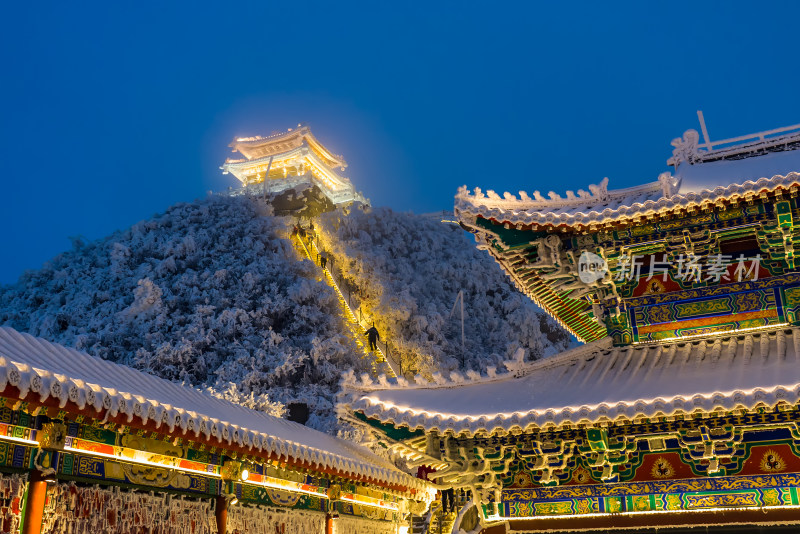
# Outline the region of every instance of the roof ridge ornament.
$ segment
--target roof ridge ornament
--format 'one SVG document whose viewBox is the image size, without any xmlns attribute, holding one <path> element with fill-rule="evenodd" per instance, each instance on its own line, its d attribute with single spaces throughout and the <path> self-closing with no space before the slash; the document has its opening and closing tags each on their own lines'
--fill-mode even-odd
<svg viewBox="0 0 800 534">
<path fill-rule="evenodd" d="M 671 141 L 671 145 L 674 147 L 673 152 L 673 156 L 667 160 L 667 164 L 677 168 L 682 162 L 686 162 L 692 165 L 700 161 L 701 157 L 699 149 L 699 134 L 695 129 L 690 129 L 685 131 L 682 138 L 676 138 Z"/>
<path fill-rule="evenodd" d="M 661 187 L 664 197 L 669 198 L 678 193 L 680 186 L 681 179 L 679 177 L 675 177 L 669 172 L 664 172 L 659 175 L 658 181 L 661 185 Z"/>
<path fill-rule="evenodd" d="M 565 191 L 566 199 L 554 191 L 547 192 L 547 197 L 543 196 L 539 190 L 533 191 L 533 199 L 524 191 L 519 191 L 519 198 L 512 193 L 504 192 L 502 196 L 490 189 L 484 193 L 480 187 L 475 187 L 471 194 L 466 185 L 460 186 L 455 197 L 457 201 L 465 201 L 474 203 L 476 201 L 486 201 L 490 204 L 498 203 L 503 204 L 516 203 L 522 205 L 550 206 L 552 207 L 566 205 L 581 205 L 587 203 L 608 201 L 612 196 L 608 188 L 609 178 L 605 176 L 599 184 L 589 184 L 588 192 L 582 189 L 577 189 L 577 196 L 573 190 Z"/>
</svg>

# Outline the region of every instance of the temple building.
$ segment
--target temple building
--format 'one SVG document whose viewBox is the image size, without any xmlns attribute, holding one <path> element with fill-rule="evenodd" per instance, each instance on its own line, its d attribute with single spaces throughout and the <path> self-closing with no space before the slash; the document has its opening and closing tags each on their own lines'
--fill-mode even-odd
<svg viewBox="0 0 800 534">
<path fill-rule="evenodd" d="M 472 500 L 458 512 L 452 532 L 457 532 L 469 509 L 477 510 L 479 524 L 470 531 L 487 533 L 638 530 L 672 527 L 713 532 L 739 525 L 769 529 L 800 524 L 800 273 L 796 252 L 800 239 L 800 204 L 800 125 L 711 143 L 703 123 L 702 136 L 692 129 L 672 142 L 671 170 L 645 185 L 610 191 L 607 180 L 586 190 L 512 195 L 462 188 L 456 196 L 455 213 L 461 224 L 526 294 L 585 344 L 545 360 L 527 362 L 522 351 L 502 369 L 472 370 L 428 383 L 420 379 L 392 386 L 348 376 L 339 405 L 340 416 L 364 427 L 411 465 L 429 466 L 439 488 L 469 489 Z"/>
<path fill-rule="evenodd" d="M 359 445 L 107 361 L 0 326 L 0 531 L 4 533 L 135 534 L 251 534 L 300 533 L 395 534 L 409 530 L 404 520 L 411 512 L 425 510 L 436 494 L 429 484 L 406 474 Z"/>
<path fill-rule="evenodd" d="M 356 192 L 352 183 L 339 172 L 346 170 L 347 164 L 342 156 L 334 154 L 322 145 L 311 132 L 308 126 L 298 125 L 298 128 L 264 137 L 258 136 L 235 139 L 229 146 L 244 157 L 239 159 L 228 159 L 220 168 L 224 174 L 233 174 L 241 183 L 244 191 L 256 194 L 278 193 L 300 185 L 316 185 L 335 205 L 356 202 L 369 203 L 360 193 Z"/>
</svg>

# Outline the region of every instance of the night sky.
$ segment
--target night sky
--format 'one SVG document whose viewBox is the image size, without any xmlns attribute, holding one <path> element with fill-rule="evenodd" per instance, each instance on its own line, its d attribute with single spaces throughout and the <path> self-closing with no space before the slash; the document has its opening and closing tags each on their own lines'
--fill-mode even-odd
<svg viewBox="0 0 800 534">
<path fill-rule="evenodd" d="M 25 269 L 39 268 L 47 259 L 70 247 L 69 235 L 96 239 L 160 212 L 175 202 L 191 200 L 236 184 L 234 178 L 219 171 L 233 136 L 265 135 L 306 122 L 318 138 L 350 163 L 346 173 L 375 205 L 422 213 L 451 208 L 458 185 L 502 191 L 579 189 L 609 176 L 611 189 L 655 180 L 671 154 L 670 140 L 698 125 L 696 110 L 703 110 L 712 140 L 800 123 L 800 43 L 797 36 L 800 2 L 481 3 L 363 2 L 357 4 L 293 2 L 151 4 L 113 1 L 92 5 L 83 2 L 21 3 L 4 7 L 0 33 L 2 118 L 0 124 L 3 192 L 0 283 L 13 283 Z"/>
</svg>

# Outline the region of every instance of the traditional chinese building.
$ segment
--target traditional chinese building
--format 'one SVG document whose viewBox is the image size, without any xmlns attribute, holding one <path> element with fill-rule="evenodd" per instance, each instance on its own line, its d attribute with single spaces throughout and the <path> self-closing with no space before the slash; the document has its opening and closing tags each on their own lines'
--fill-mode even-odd
<svg viewBox="0 0 800 534">
<path fill-rule="evenodd" d="M 459 190 L 454 211 L 460 222 L 526 294 L 586 344 L 551 358 L 527 363 L 521 353 L 501 371 L 491 368 L 467 377 L 457 372 L 436 384 L 416 383 L 387 387 L 348 377 L 340 406 L 342 416 L 371 429 L 386 445 L 413 464 L 436 468 L 441 486 L 471 489 L 485 532 L 581 531 L 746 525 L 774 528 L 800 522 L 800 272 L 794 252 L 800 237 L 795 219 L 800 216 L 800 125 L 713 143 L 692 130 L 673 142 L 672 169 L 646 185 L 609 191 L 607 180 L 584 191 L 530 195 Z"/>
<path fill-rule="evenodd" d="M 0 328 L 0 531 L 7 533 L 134 534 L 301 533 L 395 534 L 404 528 L 404 519 L 411 510 L 424 509 L 434 497 L 428 484 L 404 473 L 359 445 L 121 366 L 6 328 Z"/>
<path fill-rule="evenodd" d="M 356 192 L 350 180 L 339 172 L 346 170 L 347 164 L 342 156 L 334 154 L 322 145 L 311 132 L 308 126 L 300 126 L 296 129 L 292 129 L 265 137 L 258 136 L 235 139 L 229 146 L 244 157 L 239 159 L 229 159 L 220 167 L 224 174 L 231 173 L 239 180 L 246 191 L 262 194 L 275 193 L 306 184 L 315 185 L 335 204 L 344 204 L 356 201 L 367 203 L 361 194 Z"/>
</svg>

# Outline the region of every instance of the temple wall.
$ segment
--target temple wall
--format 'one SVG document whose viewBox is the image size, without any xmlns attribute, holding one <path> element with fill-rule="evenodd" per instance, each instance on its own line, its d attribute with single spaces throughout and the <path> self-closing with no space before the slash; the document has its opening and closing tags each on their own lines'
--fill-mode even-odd
<svg viewBox="0 0 800 534">
<path fill-rule="evenodd" d="M 79 486 L 73 483 L 58 483 L 48 487 L 42 525 L 42 534 L 138 534 L 144 531 L 153 534 L 217 534 L 213 499 L 196 500 L 168 494 L 156 494 L 123 489 L 119 487 Z"/>
<path fill-rule="evenodd" d="M 334 534 L 395 534 L 399 531 L 396 524 L 383 521 L 379 521 L 341 516 L 334 521 Z"/>
<path fill-rule="evenodd" d="M 227 534 L 274 534 L 278 532 L 282 534 L 323 534 L 325 530 L 325 514 L 320 512 L 302 512 L 263 507 L 237 506 L 235 505 L 229 508 L 228 515 Z"/>
<path fill-rule="evenodd" d="M 0 473 L 0 530 L 3 534 L 18 532 L 21 522 L 21 515 L 22 501 L 27 481 L 27 477 L 23 475 L 13 474 L 4 474 Z"/>
</svg>

